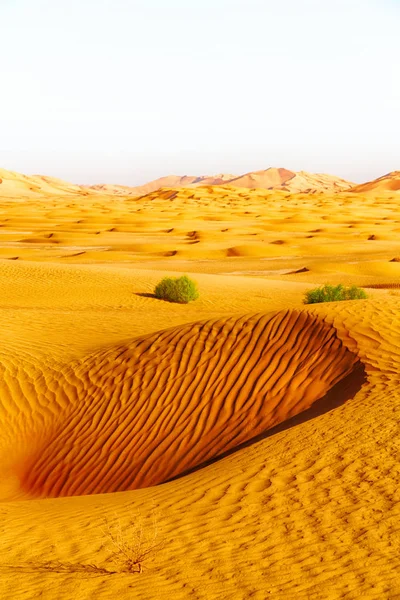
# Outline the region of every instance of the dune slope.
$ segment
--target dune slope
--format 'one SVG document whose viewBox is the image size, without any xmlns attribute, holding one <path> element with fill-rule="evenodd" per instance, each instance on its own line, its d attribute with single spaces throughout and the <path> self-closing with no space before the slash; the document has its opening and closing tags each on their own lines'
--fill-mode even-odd
<svg viewBox="0 0 400 600">
<path fill-rule="evenodd" d="M 113 347 L 70 365 L 41 373 L 25 371 L 23 366 L 3 373 L 3 422 L 8 432 L 2 463 L 19 448 L 14 466 L 8 462 L 8 472 L 12 471 L 18 478 L 21 492 L 30 497 L 51 497 L 128 490 L 157 484 L 181 473 L 242 443 L 306 409 L 359 366 L 357 357 L 340 342 L 333 327 L 304 312 L 284 311 L 280 313 L 218 320 L 183 326 L 141 338 L 128 345 Z"/>
<path fill-rule="evenodd" d="M 384 192 L 394 192 L 400 190 L 400 171 L 394 171 L 372 181 L 367 182 L 354 187 L 349 191 L 359 193 L 373 193 L 378 194 Z"/>
<path fill-rule="evenodd" d="M 324 600 L 392 600 L 400 597 L 400 291 L 400 209 L 395 192 L 292 194 L 284 190 L 248 189 L 221 185 L 162 190 L 138 199 L 94 191 L 88 195 L 55 193 L 64 183 L 40 177 L 34 197 L 25 200 L 16 188 L 28 189 L 32 182 L 10 183 L 10 198 L 3 180 L 0 261 L 0 597 L 12 600 L 130 599 L 225 600 L 229 598 Z M 156 529 L 159 544 L 143 560 L 143 573 L 129 573 L 116 563 L 104 519 L 129 543 L 147 543 Z M 158 301 L 151 292 L 162 276 L 186 273 L 197 280 L 201 294 L 197 302 L 181 305 Z M 305 290 L 327 282 L 367 286 L 369 300 L 303 306 Z"/>
<path fill-rule="evenodd" d="M 359 390 L 350 389 L 352 400 L 321 413 L 311 410 L 272 430 L 261 439 L 189 475 L 156 487 L 114 494 L 2 503 L 1 509 L 5 517 L 2 523 L 0 573 L 6 598 L 129 598 L 223 599 L 227 598 L 341 600 L 364 598 L 371 600 L 390 600 L 400 595 L 399 491 L 398 444 L 399 412 L 399 298 L 391 297 L 384 301 L 357 301 L 311 307 L 306 311 L 326 324 L 334 324 L 336 335 L 365 365 L 366 381 Z M 141 576 L 121 572 L 116 575 L 91 575 L 83 565 L 109 565 L 109 543 L 102 530 L 103 518 L 120 525 L 127 540 L 132 533 L 132 524 L 142 517 L 146 532 L 151 526 L 151 515 L 155 510 L 162 547 L 152 553 Z"/>
</svg>

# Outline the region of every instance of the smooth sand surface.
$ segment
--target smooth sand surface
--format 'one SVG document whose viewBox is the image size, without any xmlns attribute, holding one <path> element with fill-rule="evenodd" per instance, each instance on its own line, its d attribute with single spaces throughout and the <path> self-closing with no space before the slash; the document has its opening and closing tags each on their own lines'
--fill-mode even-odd
<svg viewBox="0 0 400 600">
<path fill-rule="evenodd" d="M 3 197 L 0 202 L 1 370 L 0 510 L 2 517 L 0 544 L 0 598 L 182 598 L 375 599 L 400 597 L 400 567 L 398 511 L 399 461 L 400 271 L 400 209 L 398 193 L 287 194 L 283 191 L 250 190 L 221 186 L 160 190 L 140 199 L 95 193 L 84 196 L 45 194 L 26 200 Z M 305 291 L 316 284 L 339 281 L 367 286 L 368 300 L 308 306 L 301 304 Z M 184 271 L 197 280 L 201 298 L 188 306 L 162 302 L 153 297 L 154 286 L 165 274 L 178 275 Z M 112 559 L 114 547 L 103 521 L 120 529 L 126 541 L 149 548 L 141 574 L 125 573 Z"/>
</svg>

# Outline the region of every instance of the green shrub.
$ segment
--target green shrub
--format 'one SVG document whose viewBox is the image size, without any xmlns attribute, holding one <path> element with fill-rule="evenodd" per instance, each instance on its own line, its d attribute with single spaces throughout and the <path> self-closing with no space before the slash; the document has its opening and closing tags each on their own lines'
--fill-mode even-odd
<svg viewBox="0 0 400 600">
<path fill-rule="evenodd" d="M 321 287 L 308 290 L 305 295 L 304 304 L 308 304 L 326 302 L 330 302 L 361 299 L 366 299 L 367 295 L 364 290 L 354 285 L 349 287 L 340 284 L 335 286 L 331 285 L 325 285 Z"/>
<path fill-rule="evenodd" d="M 195 282 L 191 280 L 188 276 L 185 275 L 177 278 L 166 277 L 159 282 L 155 288 L 154 293 L 156 298 L 178 303 L 186 303 L 195 300 L 200 296 Z"/>
</svg>

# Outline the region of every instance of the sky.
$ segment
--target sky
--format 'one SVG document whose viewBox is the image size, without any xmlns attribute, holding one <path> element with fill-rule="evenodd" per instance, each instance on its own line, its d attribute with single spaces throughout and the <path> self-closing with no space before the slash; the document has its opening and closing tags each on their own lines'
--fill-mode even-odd
<svg viewBox="0 0 400 600">
<path fill-rule="evenodd" d="M 0 56 L 0 168 L 31 174 L 47 174 L 76 183 L 117 183 L 135 186 L 164 175 L 240 174 L 271 167 L 331 173 L 359 183 L 400 168 L 400 0 L 7 0 L 0 0 Z"/>
</svg>

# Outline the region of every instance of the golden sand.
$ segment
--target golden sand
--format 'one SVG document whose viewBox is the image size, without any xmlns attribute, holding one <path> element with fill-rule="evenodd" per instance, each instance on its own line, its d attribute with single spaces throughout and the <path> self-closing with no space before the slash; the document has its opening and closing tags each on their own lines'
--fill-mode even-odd
<svg viewBox="0 0 400 600">
<path fill-rule="evenodd" d="M 375 193 L 299 194 L 219 185 L 163 190 L 140 197 L 75 192 L 56 194 L 51 180 L 52 189 L 22 200 L 16 193 L 0 200 L 1 370 L 0 510 L 3 516 L 0 540 L 0 598 L 123 598 L 390 599 L 400 597 L 398 407 L 400 383 L 400 261 L 400 206 L 397 192 Z M 171 304 L 153 298 L 154 285 L 165 275 L 185 272 L 197 280 L 201 298 L 190 305 Z M 305 307 L 301 301 L 307 288 L 327 282 L 364 285 L 370 299 Z M 149 549 L 140 573 L 127 573 L 110 559 L 114 548 L 103 519 L 135 545 L 142 534 L 142 546 Z"/>
</svg>

